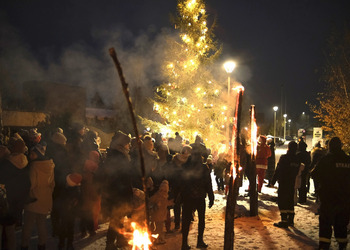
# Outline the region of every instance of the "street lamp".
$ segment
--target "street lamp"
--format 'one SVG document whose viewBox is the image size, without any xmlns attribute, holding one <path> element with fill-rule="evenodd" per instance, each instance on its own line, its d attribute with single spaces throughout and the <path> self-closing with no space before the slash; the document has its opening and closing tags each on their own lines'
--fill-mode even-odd
<svg viewBox="0 0 350 250">
<path fill-rule="evenodd" d="M 287 114 L 285 114 L 283 115 L 284 119 L 284 139 L 285 141 L 286 133 L 286 122 Z"/>
<path fill-rule="evenodd" d="M 288 132 L 289 132 L 288 135 L 291 136 L 291 121 L 293 120 L 289 119 L 288 120 L 288 129 L 289 127 Z"/>
<path fill-rule="evenodd" d="M 228 150 L 229 144 L 229 124 L 230 110 L 229 106 L 230 108 L 230 75 L 233 71 L 236 66 L 236 63 L 232 61 L 228 61 L 223 64 L 224 68 L 228 75 L 228 79 L 227 92 L 228 95 L 227 99 L 228 107 L 227 111 L 228 115 L 227 114 L 226 129 L 226 134 L 227 141 L 226 145 Z"/>
<path fill-rule="evenodd" d="M 276 142 L 276 113 L 278 109 L 278 106 L 274 106 L 273 108 L 274 112 L 274 145 Z"/>
</svg>

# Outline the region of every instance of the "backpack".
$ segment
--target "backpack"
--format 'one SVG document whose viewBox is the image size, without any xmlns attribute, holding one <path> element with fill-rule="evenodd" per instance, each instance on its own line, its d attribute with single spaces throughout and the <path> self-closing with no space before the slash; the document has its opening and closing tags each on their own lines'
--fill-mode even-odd
<svg viewBox="0 0 350 250">
<path fill-rule="evenodd" d="M 7 215 L 9 208 L 8 200 L 7 199 L 6 189 L 4 184 L 0 184 L 0 217 L 3 217 Z"/>
</svg>

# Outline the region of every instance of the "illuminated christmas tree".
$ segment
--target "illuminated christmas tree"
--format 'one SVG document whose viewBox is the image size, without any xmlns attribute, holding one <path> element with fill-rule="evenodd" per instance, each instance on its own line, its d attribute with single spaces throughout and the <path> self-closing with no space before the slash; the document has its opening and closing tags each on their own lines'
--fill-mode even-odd
<svg viewBox="0 0 350 250">
<path fill-rule="evenodd" d="M 207 24 L 207 17 L 204 4 L 202 0 L 179 0 L 175 22 L 175 28 L 178 32 L 178 40 L 172 37 L 167 40 L 169 46 L 167 50 L 163 70 L 165 82 L 157 87 L 155 97 L 151 100 L 154 105 L 154 111 L 158 113 L 162 119 L 162 122 L 157 122 L 145 119 L 143 119 L 143 124 L 148 127 L 157 132 L 161 132 L 164 136 L 172 136 L 177 131 L 185 138 L 192 142 L 197 134 L 201 135 L 205 143 L 209 145 L 225 140 L 225 133 L 227 117 L 227 90 L 225 84 L 218 84 L 215 80 L 211 72 L 213 65 L 213 61 L 217 57 L 221 50 L 217 48 L 212 31 L 213 25 L 209 30 Z"/>
</svg>

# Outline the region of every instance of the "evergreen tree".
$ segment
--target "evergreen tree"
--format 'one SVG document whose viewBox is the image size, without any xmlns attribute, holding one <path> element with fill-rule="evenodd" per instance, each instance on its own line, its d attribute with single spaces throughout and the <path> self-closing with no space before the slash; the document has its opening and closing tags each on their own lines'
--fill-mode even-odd
<svg viewBox="0 0 350 250">
<path fill-rule="evenodd" d="M 173 135 L 177 131 L 185 138 L 193 141 L 197 134 L 201 135 L 205 143 L 209 145 L 220 141 L 225 140 L 225 129 L 227 117 L 227 92 L 226 85 L 215 81 L 212 71 L 214 59 L 220 54 L 221 50 L 214 40 L 213 29 L 214 25 L 209 29 L 207 23 L 207 15 L 205 10 L 205 6 L 202 0 L 179 0 L 177 8 L 177 14 L 175 18 L 175 26 L 178 36 L 175 38 L 170 36 L 167 40 L 168 48 L 165 54 L 165 60 L 163 70 L 165 82 L 157 87 L 155 96 L 152 100 L 154 109 L 161 117 L 161 122 L 157 122 L 145 119 L 143 119 L 143 124 L 164 135 Z"/>
</svg>

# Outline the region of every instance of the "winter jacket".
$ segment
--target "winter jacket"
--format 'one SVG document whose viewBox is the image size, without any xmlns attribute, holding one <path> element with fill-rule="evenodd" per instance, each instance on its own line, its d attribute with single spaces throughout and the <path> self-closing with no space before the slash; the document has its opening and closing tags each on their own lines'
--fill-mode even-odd
<svg viewBox="0 0 350 250">
<path fill-rule="evenodd" d="M 302 172 L 306 173 L 310 171 L 311 157 L 310 152 L 309 152 L 305 150 L 306 151 L 299 151 L 297 154 L 298 158 L 299 157 L 301 164 L 302 162 L 305 166 L 304 171 Z"/>
<path fill-rule="evenodd" d="M 320 187 L 319 194 L 321 203 L 332 205 L 336 205 L 343 204 L 350 207 L 350 157 L 342 151 L 337 152 L 333 153 L 330 152 L 319 161 L 312 173 L 313 178 L 316 178 L 320 183 Z"/>
<path fill-rule="evenodd" d="M 167 207 L 174 204 L 172 200 L 168 200 L 168 192 L 169 188 L 167 183 L 167 187 L 165 188 L 159 188 L 159 189 L 154 195 L 150 197 L 149 201 L 151 209 L 150 216 L 151 214 L 152 221 L 158 222 L 165 221 L 167 216 Z"/>
<path fill-rule="evenodd" d="M 64 193 L 66 184 L 66 176 L 71 173 L 72 173 L 72 164 L 70 164 L 68 157 L 68 153 L 66 147 L 63 145 L 52 142 L 52 143 L 48 144 L 46 153 L 45 154 L 47 157 L 52 159 L 55 165 L 54 171 L 55 185 L 53 195 L 54 200 L 57 196 L 58 197 Z"/>
<path fill-rule="evenodd" d="M 133 194 L 132 183 L 133 174 L 131 166 L 129 157 L 122 152 L 114 149 L 110 149 L 107 154 L 107 156 L 103 166 L 99 170 L 100 173 L 102 172 L 102 179 L 100 179 L 102 187 L 102 209 L 106 216 L 110 216 L 113 210 L 118 210 L 125 215 L 129 213 L 132 209 Z M 99 178 L 101 178 L 101 174 L 99 173 Z"/>
<path fill-rule="evenodd" d="M 260 145 L 257 146 L 256 164 L 258 168 L 258 165 L 262 165 L 266 166 L 265 169 L 267 169 L 268 159 L 271 155 L 271 151 L 268 145 L 266 145 L 266 141 L 262 141 Z"/>
<path fill-rule="evenodd" d="M 24 205 L 29 199 L 29 194 L 30 184 L 29 171 L 27 157 L 23 154 L 11 154 L 5 159 L 0 162 L 0 184 L 4 184 L 7 192 L 7 198 L 9 205 L 8 214 L 4 217 L 0 218 L 0 225 L 13 225 L 21 216 Z"/>
<path fill-rule="evenodd" d="M 273 186 L 277 180 L 279 184 L 279 189 L 287 190 L 295 192 L 294 191 L 294 190 L 296 183 L 296 178 L 299 173 L 301 165 L 300 160 L 296 155 L 287 153 L 287 154 L 281 156 L 276 168 L 272 181 Z"/>
<path fill-rule="evenodd" d="M 214 196 L 212 188 L 211 178 L 209 170 L 206 164 L 202 164 L 201 156 L 195 156 L 191 155 L 188 160 L 183 166 L 182 179 L 182 189 L 181 196 L 184 202 L 190 202 L 194 200 L 203 199 L 208 195 L 210 201 L 214 201 Z"/>
<path fill-rule="evenodd" d="M 54 188 L 55 183 L 54 178 L 54 169 L 55 165 L 52 159 L 47 160 L 37 160 L 30 162 L 29 166 L 30 170 L 30 176 L 31 184 L 30 193 L 30 197 L 36 199 L 36 201 L 29 204 L 25 206 L 25 210 L 41 214 L 47 214 L 51 211 L 52 207 L 52 195 Z"/>
<path fill-rule="evenodd" d="M 225 169 L 226 169 L 228 164 L 230 164 L 224 159 L 219 159 L 215 165 L 214 168 L 214 175 L 218 178 L 223 178 L 224 176 Z"/>
</svg>

